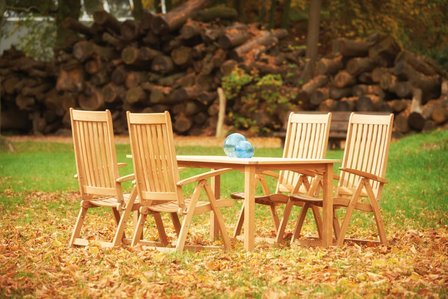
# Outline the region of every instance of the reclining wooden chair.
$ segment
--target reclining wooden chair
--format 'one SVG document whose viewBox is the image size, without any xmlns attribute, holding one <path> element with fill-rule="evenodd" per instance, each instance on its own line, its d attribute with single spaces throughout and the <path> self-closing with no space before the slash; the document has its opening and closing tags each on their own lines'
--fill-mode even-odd
<svg viewBox="0 0 448 299">
<path fill-rule="evenodd" d="M 283 156 L 287 158 L 318 159 L 325 158 L 327 148 L 331 117 L 331 113 L 291 113 L 288 120 Z M 257 175 L 257 178 L 261 184 L 262 189 L 264 194 L 255 198 L 255 203 L 269 206 L 273 220 L 275 231 L 279 229 L 279 219 L 275 208 L 280 204 L 286 204 L 289 195 L 301 192 L 306 192 L 310 182 L 309 177 L 303 174 L 287 170 L 282 170 L 278 174 L 273 172 L 265 172 L 262 174 L 277 177 L 277 184 L 275 193 L 270 192 L 265 177 Z M 244 205 L 241 210 L 237 224 L 234 231 L 234 238 L 240 234 L 244 220 Z M 234 193 L 231 198 L 238 199 L 244 199 L 244 193 Z"/>
<path fill-rule="evenodd" d="M 179 172 L 176 159 L 171 120 L 169 113 L 133 113 L 127 112 L 129 134 L 137 189 L 141 202 L 140 214 L 136 230 L 132 242 L 132 246 L 140 243 L 145 246 L 146 242 L 142 238 L 143 227 L 148 213 L 160 213 L 179 214 L 184 217 L 179 231 L 175 247 L 176 251 L 180 252 L 184 250 L 187 235 L 193 216 L 199 214 L 212 211 L 217 220 L 218 226 L 221 233 L 225 249 L 230 249 L 230 240 L 224 225 L 224 220 L 219 208 L 232 205 L 232 200 L 216 200 L 207 179 L 229 171 L 229 169 L 216 170 L 194 176 L 183 180 L 179 180 Z M 197 183 L 192 195 L 189 199 L 183 197 L 182 187 L 191 183 Z M 168 246 L 168 239 L 161 221 L 156 221 L 159 231 L 159 236 L 163 245 Z M 209 201 L 199 201 L 200 191 L 204 191 Z"/>
<path fill-rule="evenodd" d="M 354 210 L 373 213 L 378 231 L 380 242 L 387 245 L 386 236 L 379 206 L 379 202 L 383 187 L 386 182 L 385 178 L 388 155 L 393 125 L 393 114 L 372 114 L 352 113 L 350 117 L 341 171 L 334 199 L 334 230 L 338 246 L 343 244 L 350 220 Z M 291 242 L 299 237 L 308 208 L 322 207 L 322 199 L 311 195 L 318 189 L 319 180 L 315 179 L 308 195 L 296 194 L 290 197 L 286 205 L 284 215 L 277 236 L 277 242 L 281 242 L 283 238 L 283 233 L 293 205 L 303 206 Z M 342 208 L 346 208 L 341 227 L 336 215 L 336 210 Z"/>
<path fill-rule="evenodd" d="M 77 178 L 79 183 L 81 198 L 81 207 L 69 244 L 71 246 L 75 245 L 84 246 L 88 245 L 88 240 L 84 238 L 80 238 L 81 230 L 86 215 L 89 208 L 105 207 L 112 209 L 114 219 L 117 225 L 112 242 L 108 242 L 100 241 L 101 245 L 107 247 L 119 246 L 123 241 L 125 225 L 131 212 L 138 209 L 139 205 L 136 201 L 137 192 L 135 190 L 130 194 L 123 194 L 121 183 L 133 179 L 133 175 L 121 177 L 119 175 L 115 147 L 112 120 L 110 111 L 85 111 L 75 110 L 71 108 L 70 111 L 73 141 L 77 172 Z"/>
</svg>

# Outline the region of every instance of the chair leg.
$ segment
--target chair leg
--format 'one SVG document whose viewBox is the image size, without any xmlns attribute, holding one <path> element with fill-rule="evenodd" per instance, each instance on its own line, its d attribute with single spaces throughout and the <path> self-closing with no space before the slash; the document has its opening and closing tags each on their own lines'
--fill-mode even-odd
<svg viewBox="0 0 448 299">
<path fill-rule="evenodd" d="M 198 184 L 195 189 L 191 197 L 190 206 L 188 207 L 187 214 L 184 216 L 180 232 L 178 239 L 176 243 L 176 251 L 182 253 L 184 249 L 186 238 L 192 219 L 197 202 L 199 197 L 200 191 L 200 185 Z"/>
<path fill-rule="evenodd" d="M 366 186 L 366 190 L 369 196 L 370 203 L 373 210 L 374 215 L 375 219 L 381 244 L 386 245 L 388 244 L 384 227 L 384 223 L 381 214 L 380 208 L 371 188 L 370 184 L 367 181 Z"/>
<path fill-rule="evenodd" d="M 147 208 L 146 207 L 142 207 L 141 209 L 140 207 L 140 213 L 136 226 L 133 237 L 131 242 L 131 246 L 135 246 L 142 238 L 143 232 L 144 223 L 145 223 L 148 212 Z"/>
<path fill-rule="evenodd" d="M 290 214 L 293 206 L 293 202 L 290 200 L 289 199 L 285 207 L 283 216 L 281 221 L 280 222 L 279 227 L 277 231 L 276 239 L 276 243 L 278 243 L 279 244 L 283 242 L 283 237 L 286 226 L 289 219 Z"/>
<path fill-rule="evenodd" d="M 241 209 L 239 215 L 237 224 L 234 230 L 233 237 L 234 238 L 235 238 L 242 233 L 241 232 L 244 222 L 244 203 Z"/>
<path fill-rule="evenodd" d="M 129 218 L 131 214 L 132 208 L 132 204 L 128 204 L 125 210 L 121 213 L 121 217 L 118 225 L 116 231 L 112 244 L 113 247 L 121 245 L 123 240 L 124 234 L 124 230 L 126 226 L 126 223 Z"/>
<path fill-rule="evenodd" d="M 334 209 L 333 212 L 333 227 L 335 235 L 336 241 L 339 238 L 340 234 L 340 224 L 338 219 L 336 215 L 337 209 Z"/>
<path fill-rule="evenodd" d="M 344 217 L 343 223 L 342 223 L 338 239 L 337 240 L 337 246 L 342 246 L 344 241 L 345 235 L 348 229 L 348 226 L 353 212 L 356 204 L 361 193 L 364 184 L 365 183 L 361 182 L 352 196 L 349 204 L 347 207 L 346 213 Z"/>
<path fill-rule="evenodd" d="M 160 213 L 153 213 L 153 214 L 158 232 L 159 233 L 159 237 L 161 241 L 162 246 L 167 246 L 168 242 L 168 238 L 166 234 L 162 219 Z"/>
<path fill-rule="evenodd" d="M 177 213 L 175 211 L 174 213 L 170 213 L 170 216 L 172 220 L 173 224 L 177 237 L 179 236 L 181 227 L 180 221 Z"/>
<path fill-rule="evenodd" d="M 276 210 L 275 205 L 269 205 L 272 218 L 273 218 L 274 224 L 274 228 L 277 233 L 279 226 L 279 218 L 276 212 Z"/>
<path fill-rule="evenodd" d="M 71 238 L 69 242 L 69 247 L 72 247 L 74 244 L 76 239 L 80 236 L 81 228 L 83 224 L 88 208 L 87 208 L 83 206 L 83 202 L 81 202 L 81 207 L 75 224 Z"/>
<path fill-rule="evenodd" d="M 322 237 L 322 226 L 323 226 L 322 222 L 322 218 L 318 207 L 314 205 L 311 206 L 311 207 L 316 224 L 318 235 L 320 240 Z"/>
<path fill-rule="evenodd" d="M 302 227 L 307 214 L 307 212 L 310 207 L 310 205 L 306 203 L 305 203 L 301 210 L 300 214 L 299 214 L 298 218 L 294 231 L 293 235 L 291 239 L 291 244 L 293 244 L 296 239 L 299 239 Z"/>
<path fill-rule="evenodd" d="M 112 210 L 114 217 L 116 225 L 118 225 L 120 221 L 121 216 L 120 213 L 117 208 L 112 208 Z"/>
<path fill-rule="evenodd" d="M 224 250 L 229 250 L 231 246 L 230 240 L 227 233 L 222 214 L 220 210 L 217 206 L 216 201 L 214 194 L 209 185 L 205 182 L 204 184 L 204 188 L 206 192 L 208 197 L 219 228 L 220 229 L 224 245 Z"/>
</svg>

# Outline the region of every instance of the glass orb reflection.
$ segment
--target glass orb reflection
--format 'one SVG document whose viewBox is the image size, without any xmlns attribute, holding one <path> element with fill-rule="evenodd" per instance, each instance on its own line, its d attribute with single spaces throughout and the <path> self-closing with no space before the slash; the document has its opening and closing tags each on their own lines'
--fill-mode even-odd
<svg viewBox="0 0 448 299">
<path fill-rule="evenodd" d="M 253 157 L 254 153 L 254 148 L 250 142 L 246 140 L 244 141 L 242 141 L 238 142 L 235 148 L 235 154 L 237 158 L 249 158 Z"/>
<path fill-rule="evenodd" d="M 225 154 L 229 157 L 236 157 L 235 150 L 236 145 L 240 142 L 243 141 L 247 140 L 246 139 L 242 134 L 236 133 L 235 133 L 228 135 L 224 142 L 224 150 Z"/>
</svg>

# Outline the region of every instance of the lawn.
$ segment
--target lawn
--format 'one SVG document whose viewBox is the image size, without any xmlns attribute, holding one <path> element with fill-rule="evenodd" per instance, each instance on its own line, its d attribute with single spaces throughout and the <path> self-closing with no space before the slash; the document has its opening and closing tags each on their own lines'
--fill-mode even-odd
<svg viewBox="0 0 448 299">
<path fill-rule="evenodd" d="M 252 253 L 244 251 L 240 241 L 233 241 L 233 249 L 228 252 L 216 250 L 178 254 L 131 248 L 102 249 L 95 243 L 86 248 L 68 248 L 67 244 L 79 206 L 72 144 L 36 142 L 15 142 L 16 153 L 0 152 L 0 277 L 0 297 L 193 297 L 238 298 L 245 297 L 264 298 L 317 297 L 448 297 L 448 181 L 446 173 L 448 166 L 448 130 L 409 136 L 392 143 L 388 166 L 388 181 L 381 202 L 389 246 L 373 246 L 345 245 L 340 248 L 306 248 L 295 245 L 275 246 L 260 242 Z M 112 220 L 108 211 L 95 211 L 88 216 L 83 235 L 110 237 Z M 272 237 L 274 233 L 268 210 L 263 207 L 256 207 L 256 236 Z M 368 237 L 374 234 L 372 218 L 356 213 L 349 234 Z M 194 222 L 187 242 L 207 243 L 208 217 L 198 217 Z M 223 196 L 243 189 L 243 175 L 233 171 L 222 178 Z M 217 147 L 178 147 L 177 154 L 222 154 L 222 149 Z M 223 210 L 228 231 L 232 231 L 241 203 L 237 201 L 233 207 Z M 281 148 L 260 148 L 256 150 L 256 156 L 281 156 Z M 127 144 L 117 144 L 119 162 L 131 162 L 125 157 L 130 150 Z M 151 223 L 147 228 L 147 237 L 156 238 L 156 232 Z M 342 158 L 342 151 L 329 151 L 328 158 Z M 305 228 L 308 233 L 314 232 L 312 222 L 307 219 Z M 181 176 L 188 176 L 200 171 L 186 169 Z M 133 171 L 129 165 L 121 170 L 123 175 Z M 297 208 L 291 217 L 297 216 Z M 126 234 L 133 233 L 129 227 Z"/>
</svg>

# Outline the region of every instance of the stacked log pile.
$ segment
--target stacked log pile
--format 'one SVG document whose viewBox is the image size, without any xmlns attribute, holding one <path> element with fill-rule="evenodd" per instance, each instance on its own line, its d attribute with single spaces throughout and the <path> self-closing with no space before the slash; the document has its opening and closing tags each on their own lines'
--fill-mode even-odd
<svg viewBox="0 0 448 299">
<path fill-rule="evenodd" d="M 401 48 L 394 39 L 388 36 L 375 35 L 365 40 L 336 39 L 333 43 L 332 53 L 320 59 L 316 66 L 316 76 L 303 85 L 299 96 L 308 110 L 335 111 L 392 111 L 395 115 L 395 132 L 401 134 L 407 133 L 411 130 L 418 131 L 429 130 L 446 123 L 448 119 L 448 83 L 446 79 L 446 73 L 430 61 Z"/>
<path fill-rule="evenodd" d="M 0 88 L 1 110 L 1 127 L 2 131 L 28 132 L 37 133 L 49 133 L 53 132 L 59 128 L 62 122 L 58 121 L 64 114 L 63 112 L 59 113 L 53 109 L 52 102 L 52 95 L 56 93 L 54 88 L 56 80 L 55 70 L 52 63 L 35 61 L 35 60 L 24 55 L 24 53 L 13 48 L 9 50 L 5 51 L 0 59 L 0 72 L 1 84 Z"/>
<path fill-rule="evenodd" d="M 56 70 L 56 78 L 55 87 L 49 95 L 48 104 L 58 117 L 62 126 L 69 128 L 68 107 L 77 107 L 87 110 L 109 109 L 113 112 L 114 128 L 117 133 L 122 133 L 127 129 L 125 111 L 142 112 L 158 112 L 169 110 L 173 118 L 173 127 L 176 133 L 195 135 L 214 132 L 218 115 L 219 105 L 217 97 L 217 89 L 221 84 L 221 78 L 237 63 L 261 63 L 257 57 L 278 45 L 279 40 L 287 35 L 287 30 L 263 30 L 254 25 L 248 25 L 232 22 L 215 22 L 205 23 L 197 19 L 206 20 L 215 16 L 234 17 L 227 8 L 203 9 L 209 1 L 193 0 L 184 4 L 164 15 L 153 15 L 147 12 L 140 23 L 131 19 L 121 22 L 105 11 L 99 11 L 94 14 L 94 22 L 90 27 L 72 19 L 67 19 L 64 25 L 80 34 L 79 38 L 57 53 L 55 62 Z M 55 130 L 45 129 L 41 133 L 45 133 Z"/>
</svg>

